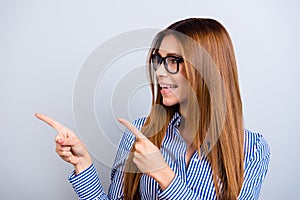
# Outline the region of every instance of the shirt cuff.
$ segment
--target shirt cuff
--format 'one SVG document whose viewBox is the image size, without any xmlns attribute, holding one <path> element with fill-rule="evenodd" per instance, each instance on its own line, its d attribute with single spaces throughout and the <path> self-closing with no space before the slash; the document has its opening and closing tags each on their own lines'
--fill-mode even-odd
<svg viewBox="0 0 300 200">
<path fill-rule="evenodd" d="M 104 191 L 102 187 L 95 167 L 93 163 L 90 167 L 83 171 L 79 174 L 76 175 L 74 170 L 72 173 L 68 178 L 74 189 L 80 200 L 81 199 L 93 199 L 102 194 L 100 193 L 104 193 Z"/>
<path fill-rule="evenodd" d="M 174 178 L 168 187 L 164 190 L 159 190 L 158 193 L 159 199 L 165 200 L 172 199 L 195 199 L 194 195 L 191 189 L 190 190 L 179 176 L 175 176 Z"/>
</svg>

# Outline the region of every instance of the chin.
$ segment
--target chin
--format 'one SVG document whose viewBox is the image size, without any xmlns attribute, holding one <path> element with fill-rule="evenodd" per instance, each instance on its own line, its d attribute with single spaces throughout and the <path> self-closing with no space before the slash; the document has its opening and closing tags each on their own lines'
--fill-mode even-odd
<svg viewBox="0 0 300 200">
<path fill-rule="evenodd" d="M 175 100 L 171 99 L 163 99 L 163 105 L 168 106 L 173 106 L 177 104 L 178 104 L 178 100 L 176 99 L 177 100 L 173 99 Z"/>
</svg>

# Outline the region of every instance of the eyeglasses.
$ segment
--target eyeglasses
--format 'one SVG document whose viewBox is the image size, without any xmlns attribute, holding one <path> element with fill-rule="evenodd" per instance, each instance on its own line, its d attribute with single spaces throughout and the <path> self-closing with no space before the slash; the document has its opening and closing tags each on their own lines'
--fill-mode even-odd
<svg viewBox="0 0 300 200">
<path fill-rule="evenodd" d="M 175 74 L 178 73 L 179 69 L 179 64 L 183 62 L 184 61 L 182 57 L 176 56 L 172 56 L 172 55 L 164 57 L 163 58 L 160 54 L 156 53 L 157 54 L 152 54 L 151 59 L 152 65 L 155 71 L 157 70 L 159 66 L 163 63 L 165 68 L 167 72 L 171 74 Z"/>
</svg>

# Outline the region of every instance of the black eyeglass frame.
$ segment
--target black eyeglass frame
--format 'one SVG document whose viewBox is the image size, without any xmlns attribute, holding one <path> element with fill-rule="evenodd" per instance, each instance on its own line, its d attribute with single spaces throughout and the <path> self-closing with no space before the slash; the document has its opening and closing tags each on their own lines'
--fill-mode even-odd
<svg viewBox="0 0 300 200">
<path fill-rule="evenodd" d="M 159 68 L 157 67 L 163 63 L 165 68 L 168 73 L 173 74 L 177 74 L 179 71 L 179 64 L 183 62 L 185 60 L 182 57 L 178 56 L 170 55 L 163 57 L 159 54 L 157 53 L 151 55 L 151 63 L 155 71 Z M 167 60 L 168 58 L 172 58 L 176 60 L 175 61 L 177 65 L 176 71 L 174 72 L 169 70 Z M 153 62 L 154 59 L 158 60 L 157 65 Z M 157 59 L 158 56 L 160 60 Z"/>
</svg>

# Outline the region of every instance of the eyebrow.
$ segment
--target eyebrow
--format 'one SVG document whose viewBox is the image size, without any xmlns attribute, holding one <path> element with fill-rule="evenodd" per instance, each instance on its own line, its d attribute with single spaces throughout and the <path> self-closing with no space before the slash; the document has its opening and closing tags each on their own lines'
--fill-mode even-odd
<svg viewBox="0 0 300 200">
<path fill-rule="evenodd" d="M 173 56 L 178 57 L 182 57 L 182 56 L 176 53 L 167 53 L 166 56 Z M 159 50 L 155 53 L 158 54 L 161 56 L 161 53 L 160 55 Z"/>
</svg>

